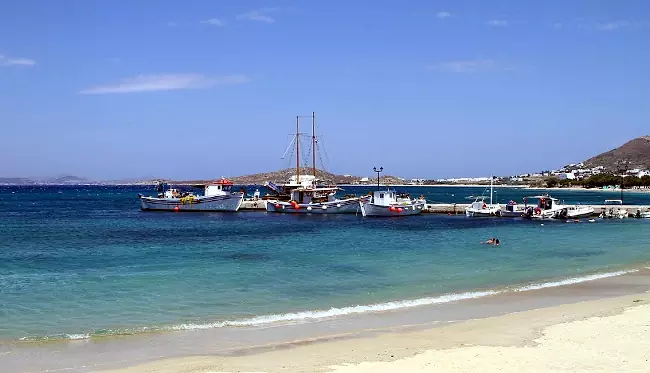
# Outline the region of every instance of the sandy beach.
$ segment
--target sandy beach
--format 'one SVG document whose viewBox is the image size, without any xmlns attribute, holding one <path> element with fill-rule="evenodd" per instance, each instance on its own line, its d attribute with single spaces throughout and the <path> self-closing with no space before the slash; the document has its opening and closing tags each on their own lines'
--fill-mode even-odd
<svg viewBox="0 0 650 373">
<path fill-rule="evenodd" d="M 650 294 L 643 293 L 608 299 L 594 300 L 508 314 L 501 316 L 470 320 L 430 329 L 407 327 L 384 331 L 362 338 L 348 338 L 344 336 L 324 341 L 307 341 L 268 348 L 248 354 L 214 357 L 191 357 L 161 360 L 137 366 L 103 372 L 108 373 L 145 373 L 290 372 L 380 373 L 387 372 L 613 372 L 648 372 L 650 368 Z"/>
</svg>

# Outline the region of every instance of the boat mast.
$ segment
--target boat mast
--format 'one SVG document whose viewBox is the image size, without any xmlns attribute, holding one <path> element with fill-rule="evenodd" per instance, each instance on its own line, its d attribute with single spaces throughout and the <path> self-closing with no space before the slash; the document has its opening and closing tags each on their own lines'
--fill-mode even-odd
<svg viewBox="0 0 650 373">
<path fill-rule="evenodd" d="M 316 159 L 315 154 L 316 150 L 316 146 L 315 125 L 315 112 L 312 112 L 312 160 L 313 176 L 316 177 L 316 164 L 315 166 Z"/>
<path fill-rule="evenodd" d="M 493 205 L 493 175 L 491 175 L 490 192 L 490 205 Z"/>
<path fill-rule="evenodd" d="M 300 185 L 300 173 L 299 152 L 299 116 L 296 116 L 296 174 L 297 178 L 296 182 Z"/>
</svg>

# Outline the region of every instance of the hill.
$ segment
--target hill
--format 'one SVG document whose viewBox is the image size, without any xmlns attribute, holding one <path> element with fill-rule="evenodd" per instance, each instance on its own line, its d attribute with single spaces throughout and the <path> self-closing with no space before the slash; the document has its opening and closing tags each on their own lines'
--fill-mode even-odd
<svg viewBox="0 0 650 373">
<path fill-rule="evenodd" d="M 276 183 L 285 183 L 289 180 L 291 176 L 295 175 L 296 168 L 290 168 L 272 172 L 252 174 L 243 176 L 229 177 L 235 185 L 261 185 L 268 181 Z M 330 183 L 339 184 L 351 184 L 361 179 L 361 177 L 346 175 L 338 175 L 317 169 L 316 174 L 317 178 Z M 388 175 L 380 177 L 381 184 L 401 184 L 403 181 L 393 176 Z M 211 180 L 187 180 L 183 181 L 175 181 L 169 183 L 188 184 L 200 184 Z M 300 168 L 301 175 L 312 175 L 312 168 Z"/>
<path fill-rule="evenodd" d="M 624 161 L 629 161 L 629 168 L 650 169 L 650 136 L 643 136 L 632 140 L 615 149 L 606 152 L 584 161 L 585 167 L 595 167 L 602 166 L 609 170 L 616 170 L 618 164 Z"/>
</svg>

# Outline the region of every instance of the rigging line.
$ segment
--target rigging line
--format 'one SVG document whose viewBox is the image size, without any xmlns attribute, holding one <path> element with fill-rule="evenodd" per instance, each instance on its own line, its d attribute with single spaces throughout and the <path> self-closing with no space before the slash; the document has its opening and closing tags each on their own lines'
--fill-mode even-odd
<svg viewBox="0 0 650 373">
<path fill-rule="evenodd" d="M 294 145 L 296 139 L 295 135 L 294 135 L 289 145 L 285 151 L 281 159 L 285 159 L 285 157 L 289 151 L 289 150 L 293 149 L 293 145 Z"/>
<path fill-rule="evenodd" d="M 330 160 L 329 158 L 325 147 L 324 144 L 320 144 L 323 142 L 321 137 L 317 143 L 318 148 L 319 150 L 319 157 L 321 158 L 321 162 L 323 166 L 324 170 L 325 168 L 325 164 L 323 163 L 322 156 L 320 156 L 321 153 L 324 153 L 325 157 L 326 160 L 328 165 L 330 164 Z M 322 148 L 322 152 L 320 151 Z"/>
</svg>

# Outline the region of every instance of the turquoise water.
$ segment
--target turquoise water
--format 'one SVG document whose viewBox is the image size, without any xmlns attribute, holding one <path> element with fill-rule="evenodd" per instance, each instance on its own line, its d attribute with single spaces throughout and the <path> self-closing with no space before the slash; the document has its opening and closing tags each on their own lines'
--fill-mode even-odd
<svg viewBox="0 0 650 373">
<path fill-rule="evenodd" d="M 367 219 L 353 215 L 294 216 L 259 212 L 192 214 L 140 212 L 136 193 L 152 193 L 150 189 L 131 187 L 0 187 L 0 340 L 56 338 L 84 338 L 97 335 L 127 334 L 159 330 L 189 329 L 265 323 L 281 319 L 300 319 L 398 307 L 407 303 L 385 303 L 523 285 L 613 271 L 650 261 L 649 221 L 633 219 L 576 223 L 550 222 L 543 224 L 515 219 L 470 219 L 463 216 L 429 215 L 397 219 Z M 480 194 L 483 188 L 409 188 L 412 194 L 440 200 L 452 194 L 462 202 L 463 195 Z M 611 198 L 611 193 L 566 192 L 562 199 L 586 202 Z M 533 192 L 502 190 L 504 198 L 515 199 Z M 493 235 L 503 242 L 499 248 L 478 243 Z M 648 194 L 629 194 L 640 203 L 648 203 Z M 380 306 L 347 308 L 375 304 Z M 346 188 L 348 192 L 362 189 Z"/>
</svg>

